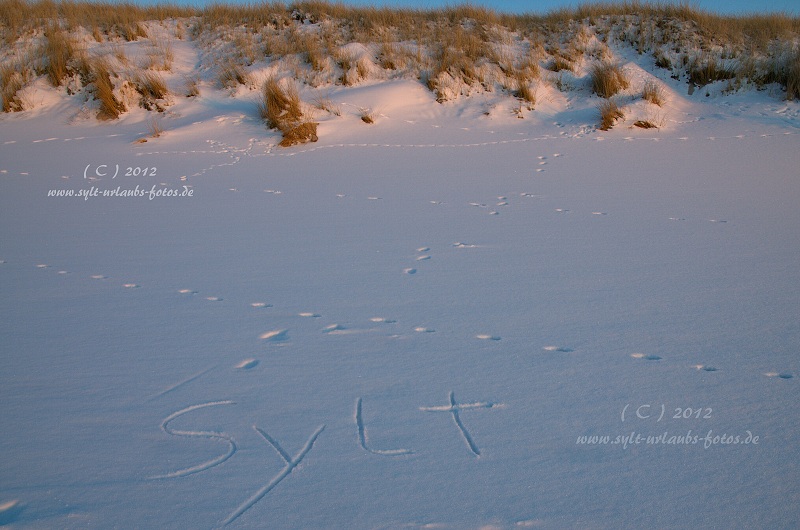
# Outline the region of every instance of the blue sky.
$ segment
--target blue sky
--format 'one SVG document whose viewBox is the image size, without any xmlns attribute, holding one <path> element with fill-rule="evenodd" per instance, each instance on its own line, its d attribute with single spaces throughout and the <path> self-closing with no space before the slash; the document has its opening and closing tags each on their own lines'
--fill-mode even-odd
<svg viewBox="0 0 800 530">
<path fill-rule="evenodd" d="M 764 1 L 742 0 L 701 0 L 692 2 L 690 4 L 705 10 L 729 14 L 775 11 L 785 11 L 800 15 L 800 0 L 768 0 Z M 586 2 L 554 0 L 473 0 L 469 3 L 490 7 L 499 11 L 518 12 L 536 12 L 543 13 L 563 6 L 572 7 Z M 369 0 L 345 0 L 344 4 L 363 5 L 384 5 L 396 7 L 442 7 L 458 3 L 448 0 L 380 0 L 373 2 Z"/>
<path fill-rule="evenodd" d="M 701 9 L 726 14 L 734 14 L 783 11 L 796 15 L 800 15 L 800 0 L 766 0 L 762 1 L 744 0 L 693 0 L 690 4 Z M 500 11 L 515 12 L 528 12 L 543 13 L 561 7 L 572 7 L 586 2 L 580 2 L 565 0 L 471 0 L 471 4 L 486 6 Z M 371 5 L 395 7 L 434 8 L 463 3 L 457 0 L 343 0 L 343 4 L 354 5 Z M 246 0 L 173 0 L 173 3 L 195 5 L 204 5 L 210 3 L 246 3 Z M 134 3 L 144 4 L 157 3 L 159 0 L 134 0 Z"/>
</svg>

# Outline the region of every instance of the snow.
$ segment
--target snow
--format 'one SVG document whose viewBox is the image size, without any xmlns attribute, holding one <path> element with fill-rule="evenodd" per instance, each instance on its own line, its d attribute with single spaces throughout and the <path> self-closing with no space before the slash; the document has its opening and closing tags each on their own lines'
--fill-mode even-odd
<svg viewBox="0 0 800 530">
<path fill-rule="evenodd" d="M 231 95 L 204 82 L 198 99 L 179 98 L 160 119 L 165 135 L 149 138 L 145 111 L 133 110 L 114 123 L 97 122 L 51 88 L 39 87 L 40 108 L 0 118 L 0 322 L 1 349 L 0 523 L 15 528 L 644 528 L 792 528 L 800 516 L 797 403 L 800 287 L 798 105 L 752 89 L 722 97 L 717 86 L 686 95 L 686 86 L 667 78 L 661 129 L 633 129 L 633 114 L 609 132 L 597 131 L 596 97 L 541 87 L 541 104 L 518 120 L 507 95 L 479 94 L 442 104 L 416 80 L 370 82 L 329 92 L 343 116 L 320 116 L 319 142 L 283 149 L 256 118 L 252 94 Z M 93 189 L 96 197 L 47 197 L 50 189 Z M 624 65 L 637 80 L 654 74 L 632 55 Z M 175 60 L 193 64 L 189 43 L 175 43 Z M 362 108 L 375 110 L 376 124 L 360 122 Z M 119 187 L 142 196 L 102 196 Z"/>
</svg>

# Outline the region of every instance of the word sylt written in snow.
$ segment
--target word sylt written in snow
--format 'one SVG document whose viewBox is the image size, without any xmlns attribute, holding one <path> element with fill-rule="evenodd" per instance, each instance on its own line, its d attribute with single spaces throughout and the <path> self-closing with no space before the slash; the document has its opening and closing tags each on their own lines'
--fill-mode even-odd
<svg viewBox="0 0 800 530">
<path fill-rule="evenodd" d="M 213 401 L 189 406 L 172 413 L 163 420 L 160 426 L 162 431 L 171 436 L 208 439 L 224 442 L 228 447 L 226 452 L 210 460 L 182 469 L 151 477 L 151 479 L 169 479 L 183 477 L 200 473 L 221 464 L 234 456 L 238 448 L 235 439 L 227 433 L 201 430 L 181 430 L 171 427 L 171 423 L 177 419 L 196 410 L 217 406 L 234 405 L 234 401 Z M 310 436 L 303 447 L 292 457 L 273 436 L 260 427 L 253 425 L 255 432 L 274 449 L 284 463 L 284 467 L 268 482 L 230 513 L 223 521 L 222 525 L 228 525 L 240 517 L 262 499 L 293 471 L 309 453 L 326 427 L 323 423 Z M 502 404 L 489 402 L 458 403 L 452 391 L 448 394 L 448 403 L 444 405 L 420 407 L 421 412 L 442 412 L 449 413 L 461 436 L 473 456 L 480 457 L 481 451 L 460 417 L 460 413 L 464 411 L 502 407 Z M 391 457 L 414 454 L 412 449 L 375 449 L 370 446 L 366 426 L 363 419 L 363 400 L 359 397 L 356 402 L 355 421 L 360 446 L 370 454 Z"/>
</svg>

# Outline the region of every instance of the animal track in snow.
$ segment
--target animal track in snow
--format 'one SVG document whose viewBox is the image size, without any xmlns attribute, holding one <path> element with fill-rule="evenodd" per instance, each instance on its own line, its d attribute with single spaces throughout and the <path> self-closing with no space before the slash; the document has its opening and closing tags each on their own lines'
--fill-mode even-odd
<svg viewBox="0 0 800 530">
<path fill-rule="evenodd" d="M 250 370 L 256 367 L 259 363 L 259 361 L 255 359 L 245 359 L 234 366 L 238 370 Z"/>
<path fill-rule="evenodd" d="M 279 330 L 274 330 L 263 333 L 259 336 L 259 339 L 268 341 L 273 342 L 282 342 L 288 340 L 288 330 L 284 329 L 277 329 Z"/>
<path fill-rule="evenodd" d="M 418 333 L 434 333 L 435 331 L 436 330 L 429 328 L 420 326 L 414 328 L 414 331 Z"/>
<path fill-rule="evenodd" d="M 662 360 L 662 357 L 656 355 L 640 353 L 633 353 L 630 357 L 637 359 L 641 359 L 649 361 L 657 361 Z"/>
<path fill-rule="evenodd" d="M 493 341 L 500 341 L 501 337 L 495 335 L 485 334 L 479 334 L 475 336 L 477 339 Z"/>
<path fill-rule="evenodd" d="M 768 377 L 776 377 L 782 379 L 792 379 L 794 375 L 788 372 L 768 372 L 764 374 Z"/>
<path fill-rule="evenodd" d="M 312 312 L 302 312 L 298 314 L 298 316 L 306 318 L 320 318 L 321 316 L 320 314 Z"/>
<path fill-rule="evenodd" d="M 322 329 L 322 332 L 328 335 L 334 336 L 353 335 L 368 333 L 375 331 L 374 329 L 367 329 L 349 328 L 339 324 L 332 324 Z"/>
<path fill-rule="evenodd" d="M 570 353 L 574 352 L 574 349 L 567 347 L 553 345 L 549 345 L 544 347 L 543 346 L 543 350 L 553 352 Z"/>
<path fill-rule="evenodd" d="M 210 296 L 205 298 L 209 301 L 216 302 L 223 301 L 223 298 L 214 296 Z"/>
<path fill-rule="evenodd" d="M 405 268 L 403 271 L 405 274 L 412 275 L 416 274 L 417 270 L 418 269 L 412 268 Z"/>
<path fill-rule="evenodd" d="M 8 525 L 14 522 L 22 511 L 23 507 L 17 499 L 1 503 L 0 504 L 0 526 Z"/>
</svg>

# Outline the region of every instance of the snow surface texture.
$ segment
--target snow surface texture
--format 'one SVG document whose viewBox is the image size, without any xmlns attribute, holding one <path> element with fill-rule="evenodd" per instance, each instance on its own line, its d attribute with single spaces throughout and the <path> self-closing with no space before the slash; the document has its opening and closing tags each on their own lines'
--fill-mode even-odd
<svg viewBox="0 0 800 530">
<path fill-rule="evenodd" d="M 798 106 L 759 91 L 716 98 L 665 79 L 664 125 L 646 132 L 621 122 L 610 132 L 598 132 L 595 106 L 555 91 L 521 121 L 513 114 L 510 101 L 489 93 L 439 105 L 419 82 L 402 80 L 338 89 L 329 95 L 344 115 L 321 123 L 319 142 L 283 150 L 255 116 L 253 101 L 203 85 L 199 98 L 177 100 L 161 121 L 166 134 L 139 144 L 148 126 L 144 111 L 132 111 L 115 124 L 76 118 L 70 102 L 52 97 L 35 111 L 0 117 L 0 415 L 0 524 L 15 528 L 689 528 L 792 528 L 800 518 L 798 453 L 800 250 Z M 650 75 L 632 58 L 624 64 L 634 79 Z M 363 107 L 379 109 L 373 126 L 358 119 Z M 48 196 L 51 190 L 90 190 L 85 197 Z M 192 61 L 189 45 L 175 44 L 176 60 Z"/>
</svg>

